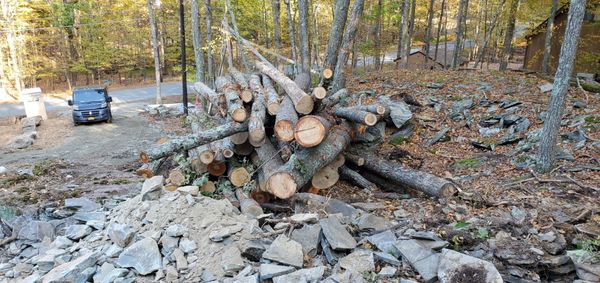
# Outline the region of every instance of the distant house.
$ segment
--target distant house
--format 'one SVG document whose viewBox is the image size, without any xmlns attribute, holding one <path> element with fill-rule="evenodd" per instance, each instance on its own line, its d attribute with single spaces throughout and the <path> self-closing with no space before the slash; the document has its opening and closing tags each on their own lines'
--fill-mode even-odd
<svg viewBox="0 0 600 283">
<path fill-rule="evenodd" d="M 600 73 L 600 9 L 598 4 L 589 4 L 586 11 L 581 31 L 576 60 L 574 68 L 574 73 L 592 73 L 596 74 Z M 524 68 L 531 70 L 541 71 L 543 57 L 545 37 L 548 18 L 525 36 L 527 42 L 524 60 Z M 550 73 L 554 73 L 556 70 L 566 27 L 568 18 L 568 3 L 558 9 L 555 15 L 553 32 L 551 44 L 551 49 L 548 68 Z"/>
<path fill-rule="evenodd" d="M 413 48 L 410 50 L 410 54 L 408 58 L 408 69 L 423 69 L 425 57 L 425 53 L 419 48 Z M 427 69 L 443 69 L 444 65 L 436 61 L 432 56 L 428 56 Z M 401 60 L 401 57 L 397 57 L 394 61 L 399 68 Z"/>
</svg>

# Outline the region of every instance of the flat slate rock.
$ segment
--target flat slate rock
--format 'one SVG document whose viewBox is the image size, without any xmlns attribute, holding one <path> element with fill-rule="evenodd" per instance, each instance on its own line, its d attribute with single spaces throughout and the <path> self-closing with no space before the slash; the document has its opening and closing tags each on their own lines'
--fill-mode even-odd
<svg viewBox="0 0 600 283">
<path fill-rule="evenodd" d="M 373 271 L 375 268 L 374 260 L 373 256 L 373 252 L 369 250 L 357 249 L 348 255 L 340 259 L 339 262 L 339 266 L 347 270 L 352 270 L 361 273 Z"/>
<path fill-rule="evenodd" d="M 75 282 L 76 280 L 84 270 L 95 265 L 97 261 L 98 257 L 98 253 L 90 253 L 79 257 L 74 260 L 67 262 L 56 267 L 51 270 L 45 275 L 40 279 L 40 282 L 48 283 L 69 282 Z"/>
<path fill-rule="evenodd" d="M 279 283 L 302 282 L 317 282 L 323 275 L 326 269 L 322 266 L 311 268 L 306 269 L 302 269 L 291 273 L 273 278 L 273 283 Z"/>
<path fill-rule="evenodd" d="M 319 243 L 319 237 L 321 233 L 321 228 L 319 224 L 314 224 L 312 225 L 305 225 L 300 229 L 296 229 L 292 232 L 291 239 L 301 244 L 304 255 L 310 255 L 315 256 Z"/>
<path fill-rule="evenodd" d="M 80 211 L 86 211 L 88 212 L 97 210 L 101 208 L 101 205 L 89 199 L 85 198 L 69 198 L 64 200 L 65 206 L 65 207 L 70 208 L 76 208 Z"/>
<path fill-rule="evenodd" d="M 333 250 L 349 250 L 353 249 L 357 246 L 357 242 L 336 217 L 330 216 L 327 218 L 321 219 L 320 222 L 321 228 L 326 239 Z"/>
<path fill-rule="evenodd" d="M 492 263 L 464 254 L 452 250 L 444 249 L 441 253 L 437 275 L 441 283 L 447 283 L 456 282 L 466 274 L 469 274 L 469 279 L 474 282 L 497 283 L 504 282 L 500 274 Z"/>
<path fill-rule="evenodd" d="M 238 248 L 234 246 L 229 246 L 231 247 L 226 248 L 221 257 L 221 265 L 226 275 L 232 276 L 236 274 L 237 272 L 241 270 L 246 266 L 241 256 L 241 252 Z"/>
<path fill-rule="evenodd" d="M 264 280 L 271 279 L 271 278 L 283 275 L 288 274 L 295 271 L 295 268 L 290 266 L 285 266 L 274 264 L 270 264 L 264 263 L 260 265 L 259 273 L 260 271 L 260 280 Z"/>
<path fill-rule="evenodd" d="M 145 238 L 127 247 L 121 254 L 120 254 L 116 263 L 122 267 L 133 267 L 136 271 L 142 275 L 146 275 L 151 273 L 160 269 L 162 265 L 162 258 L 156 241 L 151 238 Z"/>
<path fill-rule="evenodd" d="M 437 277 L 437 271 L 439 263 L 439 255 L 427 248 L 421 245 L 418 240 L 411 239 L 409 240 L 404 240 L 398 241 L 395 245 L 404 259 L 406 259 L 410 264 L 422 277 L 425 282 L 433 282 Z"/>
<path fill-rule="evenodd" d="M 151 178 L 144 181 L 141 192 L 142 197 L 142 201 L 151 200 L 155 200 L 159 198 L 162 192 L 163 184 L 163 176 L 155 176 Z"/>
<path fill-rule="evenodd" d="M 273 261 L 292 266 L 302 268 L 303 264 L 303 253 L 301 244 L 291 239 L 284 235 L 279 235 L 273 242 L 269 247 L 263 254 L 263 258 Z"/>
</svg>

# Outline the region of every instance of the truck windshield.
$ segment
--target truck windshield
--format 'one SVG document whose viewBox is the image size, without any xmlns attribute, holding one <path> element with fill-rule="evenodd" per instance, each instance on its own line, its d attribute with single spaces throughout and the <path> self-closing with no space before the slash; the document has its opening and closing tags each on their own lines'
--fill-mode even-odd
<svg viewBox="0 0 600 283">
<path fill-rule="evenodd" d="M 80 103 L 104 101 L 104 91 L 102 90 L 78 90 L 73 93 L 73 100 Z"/>
</svg>

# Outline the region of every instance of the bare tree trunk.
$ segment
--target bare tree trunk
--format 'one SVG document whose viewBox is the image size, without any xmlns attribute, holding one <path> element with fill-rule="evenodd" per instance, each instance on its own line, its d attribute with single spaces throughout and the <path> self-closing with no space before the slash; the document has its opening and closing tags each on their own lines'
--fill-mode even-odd
<svg viewBox="0 0 600 283">
<path fill-rule="evenodd" d="M 434 57 L 437 62 L 438 60 L 438 51 L 440 38 L 440 34 L 443 18 L 445 10 L 445 1 L 447 0 L 442 0 L 440 14 L 437 28 L 436 43 Z M 446 52 L 446 50 L 443 51 Z"/>
<path fill-rule="evenodd" d="M 154 58 L 155 71 L 156 91 L 156 104 L 162 104 L 161 92 L 161 88 L 160 84 L 161 80 L 161 75 L 160 60 L 159 55 L 157 33 L 156 20 L 155 13 L 153 5 L 152 0 L 148 0 L 147 5 L 148 7 L 149 17 L 151 28 L 151 34 L 153 50 Z"/>
<path fill-rule="evenodd" d="M 280 18 L 280 0 L 272 0 L 272 4 L 273 24 L 273 34 L 274 32 L 273 38 L 276 50 L 281 50 L 282 46 L 281 43 L 281 39 Z"/>
<path fill-rule="evenodd" d="M 519 0 L 512 0 L 511 8 L 510 8 L 508 21 L 507 23 L 507 27 L 504 40 L 503 48 L 501 52 L 501 56 L 500 71 L 505 71 L 507 68 L 509 59 L 511 55 L 512 45 L 512 41 L 514 34 L 515 25 L 516 19 L 516 14 L 519 4 Z"/>
<path fill-rule="evenodd" d="M 199 11 L 198 0 L 191 0 L 191 9 L 192 33 L 194 53 L 195 57 L 196 69 L 196 80 L 204 83 L 204 57 L 202 49 L 203 47 L 201 32 L 201 27 L 199 19 Z"/>
<path fill-rule="evenodd" d="M 214 65 L 212 51 L 212 10 L 210 0 L 205 0 L 205 17 L 207 29 L 206 33 L 207 43 L 207 73 L 208 77 L 207 82 L 207 86 L 214 87 L 215 76 L 214 71 Z"/>
<path fill-rule="evenodd" d="M 335 93 L 345 87 L 345 76 L 344 72 L 347 62 L 351 45 L 354 40 L 356 36 L 359 24 L 360 18 L 361 18 L 364 6 L 364 0 L 355 0 L 348 24 L 347 25 L 339 52 L 333 79 L 331 92 Z"/>
<path fill-rule="evenodd" d="M 295 39 L 294 20 L 292 16 L 290 0 L 284 0 L 286 5 L 286 9 L 288 20 L 289 33 L 291 49 L 292 53 L 292 60 L 297 63 L 296 64 L 294 69 L 297 74 L 298 72 L 298 65 L 297 67 L 298 61 L 297 48 Z"/>
<path fill-rule="evenodd" d="M 10 63 L 14 79 L 14 86 L 17 91 L 17 95 L 20 96 L 22 88 L 22 83 L 20 65 L 14 38 L 15 34 L 13 21 L 17 11 L 18 1 L 13 2 L 13 1 L 2 0 L 0 3 L 2 12 L 3 19 L 6 21 L 5 24 L 9 28 L 6 32 L 6 39 L 9 51 Z"/>
<path fill-rule="evenodd" d="M 263 8 L 262 6 L 263 14 L 263 26 L 265 37 L 265 43 L 267 48 L 270 48 L 270 42 L 268 25 L 267 16 L 267 6 L 265 0 L 262 0 Z"/>
<path fill-rule="evenodd" d="M 463 34 L 464 30 L 463 25 L 463 16 L 465 13 L 465 9 L 468 0 L 460 0 L 456 22 L 456 39 L 454 48 L 454 52 L 452 64 L 452 68 L 457 69 L 460 64 L 461 58 L 461 53 L 460 55 Z"/>
<path fill-rule="evenodd" d="M 552 2 L 552 6 L 550 15 L 548 19 L 547 26 L 546 35 L 545 33 L 544 51 L 542 65 L 541 69 L 542 73 L 547 74 L 548 72 L 548 64 L 550 55 L 551 47 L 552 47 L 551 42 L 554 24 L 554 19 L 556 12 L 558 3 L 558 0 L 553 0 Z"/>
<path fill-rule="evenodd" d="M 485 34 L 484 40 L 480 51 L 478 55 L 475 63 L 474 68 L 478 67 L 479 63 L 481 63 L 486 53 L 487 48 L 492 32 L 495 27 L 500 14 L 501 14 L 504 5 L 506 1 L 507 0 L 502 0 L 499 7 L 498 6 L 497 11 L 495 15 L 493 16 L 492 21 Z"/>
<path fill-rule="evenodd" d="M 406 61 L 410 55 L 412 47 L 412 38 L 414 34 L 414 23 L 416 15 L 415 16 L 416 4 L 416 0 L 412 0 L 411 6 L 411 10 L 409 26 L 408 35 L 406 43 L 405 55 Z"/>
<path fill-rule="evenodd" d="M 234 10 L 233 9 L 231 4 L 231 0 L 226 0 L 226 4 L 228 8 L 231 21 L 235 34 L 238 35 L 240 34 L 237 25 L 237 23 Z M 238 50 L 243 64 L 246 69 L 250 70 L 252 67 L 250 64 L 246 55 L 244 52 L 243 48 L 240 47 Z M 266 11 L 265 13 L 265 27 L 266 25 Z M 238 47 L 240 46 L 240 42 L 238 42 Z M 232 63 L 229 67 L 233 67 Z M 263 3 L 264 5 L 264 0 Z"/>
<path fill-rule="evenodd" d="M 303 73 L 309 73 L 310 69 L 310 60 L 309 29 L 309 7 L 308 0 L 298 0 L 299 19 L 298 17 L 299 32 L 300 56 L 301 69 Z"/>
<path fill-rule="evenodd" d="M 410 9 L 411 3 L 410 5 L 410 0 L 405 0 L 403 5 L 402 26 L 401 47 L 400 53 L 398 57 L 401 57 L 400 67 L 405 69 L 408 65 L 408 60 L 406 48 L 407 43 L 405 42 L 410 41 L 409 36 L 409 25 Z"/>
<path fill-rule="evenodd" d="M 403 32 L 404 22 L 405 17 L 404 16 L 404 9 L 406 4 L 406 0 L 399 0 L 398 14 L 402 15 L 398 23 L 398 38 L 397 51 L 396 58 L 400 58 L 402 55 L 403 46 L 402 43 L 405 37 Z"/>
<path fill-rule="evenodd" d="M 426 43 L 425 49 L 425 53 L 426 55 L 424 61 L 424 69 L 426 69 L 430 54 L 430 48 L 431 32 L 432 28 L 433 12 L 433 7 L 435 3 L 435 0 L 430 0 L 430 2 L 428 12 L 428 21 L 426 33 L 425 38 L 425 45 Z"/>
<path fill-rule="evenodd" d="M 332 23 L 330 35 L 327 45 L 325 53 L 324 64 L 324 68 L 331 70 L 335 68 L 337 60 L 338 51 L 342 41 L 344 28 L 346 23 L 350 0 L 336 0 L 335 5 L 334 17 Z"/>
<path fill-rule="evenodd" d="M 570 76 L 572 72 L 577 50 L 582 23 L 585 12 L 586 0 L 571 0 L 568 15 L 568 21 L 558 63 L 558 68 L 555 75 L 553 88 L 546 121 L 545 121 L 538 153 L 538 169 L 542 172 L 548 172 L 553 166 L 555 159 L 555 154 L 556 142 L 568 89 Z"/>
<path fill-rule="evenodd" d="M 381 36 L 382 18 L 383 2 L 382 0 L 378 0 L 377 8 L 376 13 L 376 21 L 374 35 L 375 44 L 374 67 L 375 70 L 379 70 L 381 67 L 381 63 L 380 59 L 381 55 Z"/>
<path fill-rule="evenodd" d="M 314 60 L 313 60 L 315 65 L 318 66 L 320 65 L 320 61 L 319 54 L 320 56 L 319 47 L 319 34 L 318 19 L 317 15 L 318 13 L 319 5 L 318 3 L 314 5 L 313 12 L 313 26 L 312 43 L 313 45 L 312 52 Z"/>
</svg>

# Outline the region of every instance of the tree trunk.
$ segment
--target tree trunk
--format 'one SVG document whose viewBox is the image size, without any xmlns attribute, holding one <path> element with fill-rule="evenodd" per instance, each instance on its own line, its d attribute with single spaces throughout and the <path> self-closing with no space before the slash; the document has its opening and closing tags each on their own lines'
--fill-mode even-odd
<svg viewBox="0 0 600 283">
<path fill-rule="evenodd" d="M 325 53 L 324 64 L 324 69 L 329 69 L 331 72 L 335 68 L 339 49 L 343 36 L 344 28 L 346 23 L 350 0 L 336 0 L 335 3 L 334 17 L 331 25 L 331 29 L 330 34 Z"/>
<path fill-rule="evenodd" d="M 548 67 L 549 59 L 551 51 L 552 44 L 551 39 L 552 39 L 554 24 L 554 18 L 557 10 L 558 0 L 552 0 L 552 6 L 550 15 L 548 19 L 546 30 L 544 45 L 544 51 L 542 63 L 542 67 L 541 69 L 542 73 L 547 74 L 548 72 Z"/>
<path fill-rule="evenodd" d="M 247 131 L 248 127 L 248 123 L 241 123 L 231 122 L 202 132 L 198 134 L 193 134 L 173 139 L 167 142 L 148 149 L 148 150 L 140 152 L 140 160 L 144 163 L 172 155 L 177 152 L 187 151 L 193 148 L 219 140 L 237 133 Z"/>
<path fill-rule="evenodd" d="M 266 119 L 265 100 L 265 95 L 258 75 L 254 74 L 250 76 L 249 82 L 254 96 L 254 101 L 252 105 L 252 111 L 250 115 L 248 130 L 249 134 L 249 141 L 254 147 L 258 147 L 262 146 L 265 142 L 266 138 L 265 133 L 265 129 L 264 124 Z"/>
<path fill-rule="evenodd" d="M 271 80 L 268 76 L 264 75 L 262 77 L 262 81 L 264 89 L 266 96 L 267 110 L 270 115 L 275 116 L 278 112 L 280 105 L 280 99 L 279 95 L 275 89 Z"/>
<path fill-rule="evenodd" d="M 295 153 L 294 157 L 287 162 L 273 173 L 267 180 L 266 186 L 268 191 L 272 192 L 277 197 L 284 199 L 290 198 L 297 190 L 307 184 L 315 173 L 325 166 L 333 161 L 347 146 L 350 142 L 351 138 L 351 129 L 347 126 L 334 126 L 326 140 L 316 147 L 302 150 Z"/>
<path fill-rule="evenodd" d="M 291 99 L 297 112 L 303 114 L 308 114 L 312 112 L 314 105 L 312 98 L 305 92 L 293 81 L 273 67 L 261 62 L 256 61 L 255 64 L 258 70 L 267 75 L 276 82 L 285 90 L 287 94 Z"/>
<path fill-rule="evenodd" d="M 346 107 L 340 108 L 335 109 L 334 114 L 339 117 L 344 118 L 350 121 L 367 125 L 372 126 L 376 124 L 378 120 L 377 116 L 375 114 L 365 111 L 361 110 L 356 107 Z"/>
<path fill-rule="evenodd" d="M 248 82 L 244 74 L 235 68 L 229 68 L 229 73 L 237 84 L 239 85 L 241 89 L 240 98 L 241 98 L 243 102 L 248 103 L 252 101 L 253 99 L 253 95 Z"/>
<path fill-rule="evenodd" d="M 515 25 L 516 19 L 516 15 L 519 3 L 519 0 L 513 0 L 510 8 L 509 13 L 506 31 L 503 46 L 501 53 L 501 62 L 499 67 L 500 71 L 506 71 L 509 62 L 508 62 L 511 55 L 512 45 L 512 41 L 514 34 Z"/>
<path fill-rule="evenodd" d="M 201 33 L 201 27 L 199 17 L 199 11 L 198 0 L 191 0 L 191 18 L 192 24 L 191 28 L 192 30 L 193 46 L 195 58 L 196 68 L 196 80 L 204 83 L 204 57 L 202 49 L 203 49 L 203 43 Z"/>
<path fill-rule="evenodd" d="M 312 37 L 312 43 L 313 47 L 312 48 L 313 63 L 318 69 L 321 64 L 320 63 L 320 52 L 319 45 L 320 47 L 319 38 L 319 28 L 318 21 L 319 17 L 317 17 L 318 13 L 319 4 L 315 4 L 313 7 L 313 11 L 312 15 L 313 15 Z"/>
<path fill-rule="evenodd" d="M 414 23 L 416 15 L 415 16 L 416 8 L 416 0 L 412 0 L 411 6 L 410 19 L 408 30 L 408 33 L 405 44 L 405 50 L 404 57 L 406 61 L 406 65 L 403 67 L 408 67 L 408 58 L 410 57 L 412 46 L 412 38 L 414 34 Z"/>
<path fill-rule="evenodd" d="M 156 104 L 162 104 L 161 92 L 161 88 L 160 84 L 161 80 L 161 68 L 159 55 L 156 20 L 155 13 L 153 5 L 152 0 L 148 0 L 147 4 L 148 8 L 150 25 L 151 25 L 151 34 L 153 50 L 155 70 L 156 92 Z"/>
<path fill-rule="evenodd" d="M 377 13 L 375 33 L 375 39 L 374 37 L 375 43 L 375 56 L 374 69 L 376 70 L 380 70 L 381 66 L 381 61 L 380 59 L 382 51 L 382 45 L 381 40 L 382 30 L 381 32 L 382 26 L 383 3 L 383 1 L 382 0 L 378 0 L 377 9 Z"/>
<path fill-rule="evenodd" d="M 280 0 L 272 0 L 272 4 L 273 26 L 273 34 L 274 32 L 273 38 L 276 50 L 281 50 L 282 46 L 281 43 L 281 39 L 280 18 Z"/>
<path fill-rule="evenodd" d="M 292 59 L 295 63 L 295 71 L 297 74 L 298 70 L 298 61 L 297 48 L 295 39 L 294 20 L 292 16 L 290 0 L 284 0 L 284 1 L 286 5 L 286 9 L 288 21 L 289 33 L 290 42 L 292 54 Z"/>
<path fill-rule="evenodd" d="M 259 148 L 256 148 L 256 158 L 252 159 L 254 164 L 258 171 L 258 186 L 259 190 L 269 192 L 266 186 L 266 182 L 273 172 L 274 173 L 284 164 L 279 155 L 277 151 L 271 142 L 267 140 L 264 145 Z"/>
<path fill-rule="evenodd" d="M 217 115 L 217 114 L 221 117 L 225 117 L 227 113 L 226 105 L 222 103 L 222 95 L 219 94 L 205 84 L 201 82 L 196 82 L 194 85 L 195 90 L 200 94 L 207 97 L 208 102 L 206 106 L 206 111 L 211 115 Z"/>
<path fill-rule="evenodd" d="M 335 68 L 331 91 L 334 93 L 340 90 L 345 87 L 345 68 L 347 64 L 349 53 L 350 48 L 352 43 L 355 39 L 358 29 L 360 19 L 362 16 L 364 5 L 364 0 L 355 0 L 352 10 L 342 41 L 341 47 L 339 50 L 338 57 Z"/>
<path fill-rule="evenodd" d="M 423 69 L 427 69 L 428 62 L 430 54 L 430 45 L 432 29 L 433 13 L 433 7 L 435 3 L 435 0 L 430 0 L 428 12 L 428 16 L 426 33 L 425 38 L 425 53 L 426 55 L 424 60 L 424 64 Z"/>
<path fill-rule="evenodd" d="M 283 98 L 276 116 L 276 120 L 274 125 L 274 129 L 275 135 L 277 139 L 284 142 L 288 142 L 294 140 L 294 131 L 295 125 L 298 119 L 298 115 L 294 109 L 292 100 L 288 96 L 284 96 Z"/>
<path fill-rule="evenodd" d="M 240 98 L 236 85 L 233 83 L 232 79 L 225 76 L 221 76 L 216 79 L 215 83 L 218 91 L 224 94 L 227 105 L 227 112 L 234 121 L 239 122 L 244 122 L 247 118 L 247 113 Z"/>
<path fill-rule="evenodd" d="M 240 211 L 245 215 L 255 218 L 263 214 L 264 214 L 264 212 L 262 208 L 255 200 L 251 198 L 245 193 L 243 189 L 238 188 L 237 190 L 236 188 L 235 194 L 240 204 Z"/>
<path fill-rule="evenodd" d="M 326 119 L 320 116 L 312 115 L 304 116 L 298 120 L 295 126 L 294 133 L 294 138 L 298 144 L 305 148 L 313 147 L 318 145 L 324 140 L 328 133 L 331 126 L 331 123 Z"/>
<path fill-rule="evenodd" d="M 308 74 L 311 68 L 310 60 L 309 29 L 309 7 L 308 0 L 298 0 L 298 6 L 299 16 L 298 20 L 299 28 L 299 35 L 300 53 L 301 61 L 300 59 L 302 73 L 303 72 Z"/>
<path fill-rule="evenodd" d="M 238 167 L 232 166 L 230 165 L 228 172 L 228 178 L 233 186 L 236 187 L 242 187 L 247 183 L 251 181 L 251 176 L 245 167 L 242 166 Z"/>
<path fill-rule="evenodd" d="M 212 54 L 212 10 L 210 0 L 205 0 L 205 15 L 206 23 L 207 31 L 206 29 L 207 47 L 207 73 L 208 77 L 207 82 L 208 86 L 213 87 L 214 85 L 215 76 L 213 68 L 214 64 Z"/>
<path fill-rule="evenodd" d="M 410 9 L 411 5 L 409 0 L 404 0 L 403 6 L 402 18 L 401 39 L 399 51 L 398 58 L 401 58 L 400 63 L 400 68 L 407 68 L 408 64 L 408 58 L 406 55 L 407 41 L 410 41 L 409 36 Z M 407 45 L 410 46 L 410 44 Z"/>
<path fill-rule="evenodd" d="M 585 12 L 586 0 L 572 0 L 569 7 L 568 20 L 564 38 L 562 45 L 558 64 L 558 68 L 555 75 L 553 88 L 547 116 L 542 133 L 538 155 L 538 164 L 540 172 L 548 172 L 554 164 L 556 151 L 556 142 L 568 89 L 570 76 L 572 72 L 577 50 L 582 23 Z"/>
<path fill-rule="evenodd" d="M 341 166 L 339 169 L 340 176 L 344 179 L 349 181 L 359 186 L 368 191 L 373 191 L 377 189 L 377 186 L 357 172 L 345 166 Z"/>
<path fill-rule="evenodd" d="M 501 13 L 506 0 L 502 0 L 502 1 L 499 6 L 495 15 L 493 16 L 492 21 L 490 25 L 485 33 L 484 40 L 480 51 L 478 55 L 475 63 L 474 68 L 477 68 L 479 64 L 483 61 L 492 33 L 493 30 L 496 26 L 497 21 Z"/>
<path fill-rule="evenodd" d="M 267 8 L 266 1 L 264 0 L 262 0 L 263 21 L 263 26 L 265 38 L 265 44 L 267 48 L 270 48 L 270 44 L 269 31 L 267 17 Z"/>
<path fill-rule="evenodd" d="M 463 23 L 463 16 L 465 13 L 465 7 L 467 6 L 468 0 L 460 0 L 456 21 L 456 37 L 453 55 L 452 66 L 453 69 L 457 69 L 461 62 L 461 52 L 460 54 L 461 49 L 462 39 L 464 30 Z"/>
<path fill-rule="evenodd" d="M 445 198 L 453 196 L 456 192 L 456 187 L 451 182 L 425 172 L 414 170 L 393 162 L 380 159 L 375 157 L 371 154 L 363 154 L 362 157 L 365 162 L 362 167 L 377 173 L 377 174 L 397 183 L 412 189 L 420 191 L 432 197 L 441 198 Z M 350 160 L 355 160 L 355 158 L 351 158 Z M 346 154 L 348 157 L 350 154 Z"/>
<path fill-rule="evenodd" d="M 324 99 L 321 102 L 319 106 L 318 111 L 323 111 L 324 109 L 332 107 L 337 104 L 340 100 L 344 100 L 348 97 L 349 93 L 347 89 L 343 88 L 332 95 L 328 96 Z"/>
</svg>

